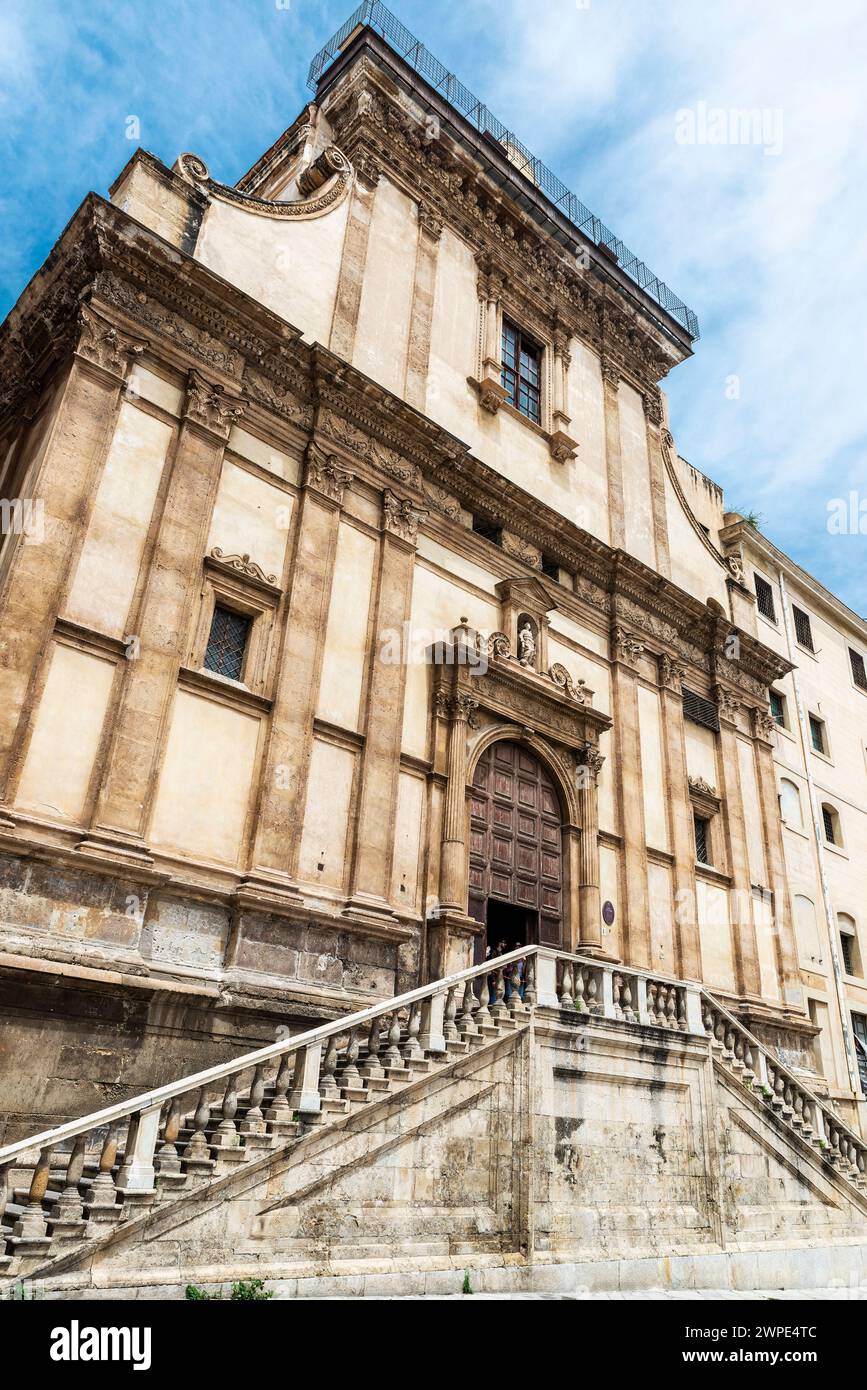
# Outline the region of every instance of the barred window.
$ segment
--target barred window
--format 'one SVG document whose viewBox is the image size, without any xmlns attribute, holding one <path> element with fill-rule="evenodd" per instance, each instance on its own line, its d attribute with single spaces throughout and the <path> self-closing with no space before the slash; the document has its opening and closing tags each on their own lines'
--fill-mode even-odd
<svg viewBox="0 0 867 1390">
<path fill-rule="evenodd" d="M 810 734 L 813 750 L 821 754 L 827 755 L 827 747 L 825 735 L 825 726 L 823 721 L 810 714 L 809 719 Z"/>
<path fill-rule="evenodd" d="M 793 604 L 793 611 L 796 639 L 801 646 L 812 652 L 814 648 L 810 617 L 802 610 Z"/>
<path fill-rule="evenodd" d="M 719 717 L 717 705 L 684 686 L 682 692 L 684 717 L 715 732 L 719 732 Z"/>
<path fill-rule="evenodd" d="M 786 728 L 786 716 L 785 697 L 777 691 L 771 690 L 769 693 L 770 708 L 772 716 L 777 724 Z"/>
<path fill-rule="evenodd" d="M 506 401 L 537 424 L 541 423 L 541 349 L 510 322 L 504 319 L 502 334 L 502 367 L 501 382 L 506 391 Z"/>
<path fill-rule="evenodd" d="M 765 617 L 772 621 L 776 622 L 776 618 L 773 589 L 770 583 L 757 574 L 754 574 L 754 581 L 758 610 Z"/>
<path fill-rule="evenodd" d="M 710 847 L 709 824 L 707 819 L 695 816 L 694 821 L 696 852 L 696 859 L 698 863 L 710 865 Z"/>
<path fill-rule="evenodd" d="M 241 679 L 251 622 L 249 617 L 217 605 L 214 610 L 204 661 L 204 668 L 237 681 Z"/>
<path fill-rule="evenodd" d="M 849 653 L 850 661 L 854 683 L 862 690 L 867 690 L 867 670 L 865 670 L 865 661 L 863 656 L 859 653 L 850 648 Z"/>
<path fill-rule="evenodd" d="M 839 821 L 836 811 L 831 807 L 823 804 L 822 809 L 823 828 L 826 842 L 832 845 L 837 845 L 839 842 L 839 836 L 838 831 Z"/>
</svg>

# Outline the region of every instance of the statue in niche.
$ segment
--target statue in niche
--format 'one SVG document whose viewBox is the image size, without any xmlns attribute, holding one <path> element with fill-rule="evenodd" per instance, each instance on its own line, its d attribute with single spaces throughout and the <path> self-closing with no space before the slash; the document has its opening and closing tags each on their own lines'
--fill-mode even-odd
<svg viewBox="0 0 867 1390">
<path fill-rule="evenodd" d="M 521 665 L 535 669 L 536 663 L 537 643 L 536 634 L 531 619 L 526 615 L 522 615 L 519 619 L 518 642 L 518 657 Z"/>
</svg>

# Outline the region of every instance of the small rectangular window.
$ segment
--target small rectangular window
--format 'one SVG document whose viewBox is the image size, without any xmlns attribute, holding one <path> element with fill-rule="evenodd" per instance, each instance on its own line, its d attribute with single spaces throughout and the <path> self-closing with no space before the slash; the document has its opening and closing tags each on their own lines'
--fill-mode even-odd
<svg viewBox="0 0 867 1390">
<path fill-rule="evenodd" d="M 497 545 L 502 545 L 502 528 L 480 516 L 473 514 L 472 523 L 472 530 L 477 534 Z"/>
<path fill-rule="evenodd" d="M 810 714 L 809 721 L 810 734 L 813 749 L 820 754 L 827 755 L 827 749 L 825 735 L 825 727 L 823 721 Z"/>
<path fill-rule="evenodd" d="M 793 604 L 793 611 L 796 639 L 799 644 L 806 649 L 813 652 L 814 648 L 810 617 L 802 610 Z"/>
<path fill-rule="evenodd" d="M 506 391 L 506 401 L 536 424 L 541 424 L 541 349 L 508 320 L 504 319 L 502 334 L 502 365 L 501 382 Z"/>
<path fill-rule="evenodd" d="M 758 610 L 765 617 L 772 621 L 776 622 L 776 618 L 773 591 L 771 584 L 757 574 L 754 574 L 754 581 Z"/>
<path fill-rule="evenodd" d="M 694 820 L 694 825 L 697 863 L 710 865 L 709 823 L 706 819 L 696 816 Z"/>
<path fill-rule="evenodd" d="M 850 648 L 849 653 L 852 674 L 854 682 L 860 689 L 867 690 L 867 669 L 865 669 L 865 661 L 863 656 L 859 653 Z"/>
<path fill-rule="evenodd" d="M 846 933 L 841 932 L 841 951 L 845 973 L 850 976 L 854 976 L 857 973 L 854 967 L 854 955 L 853 948 L 854 942 L 852 937 Z"/>
<path fill-rule="evenodd" d="M 770 707 L 772 716 L 778 725 L 786 728 L 786 720 L 785 697 L 778 692 L 771 690 L 769 694 Z"/>
<path fill-rule="evenodd" d="M 828 843 L 832 845 L 836 844 L 836 836 L 835 817 L 833 812 L 828 806 L 823 806 L 822 811 L 823 825 L 825 838 Z"/>
<path fill-rule="evenodd" d="M 214 610 L 204 661 L 204 668 L 236 681 L 241 681 L 251 622 L 249 617 L 217 605 Z"/>
<path fill-rule="evenodd" d="M 684 717 L 715 732 L 719 732 L 719 715 L 717 705 L 684 686 L 682 692 Z"/>
<path fill-rule="evenodd" d="M 547 577 L 559 582 L 560 572 L 560 568 L 559 563 L 555 560 L 543 555 L 541 565 L 541 572 Z"/>
</svg>

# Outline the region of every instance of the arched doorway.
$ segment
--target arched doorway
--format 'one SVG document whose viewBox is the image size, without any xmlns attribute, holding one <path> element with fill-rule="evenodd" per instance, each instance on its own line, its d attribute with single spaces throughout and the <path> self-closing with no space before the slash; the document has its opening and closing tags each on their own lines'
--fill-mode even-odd
<svg viewBox="0 0 867 1390">
<path fill-rule="evenodd" d="M 508 740 L 494 743 L 483 752 L 475 768 L 470 795 L 469 870 L 468 914 L 486 924 L 486 940 L 477 941 L 476 960 L 484 959 L 485 944 L 495 947 L 503 940 L 511 948 L 530 943 L 561 945 L 564 891 L 562 816 L 560 802 L 554 781 L 539 759 L 528 749 Z"/>
</svg>

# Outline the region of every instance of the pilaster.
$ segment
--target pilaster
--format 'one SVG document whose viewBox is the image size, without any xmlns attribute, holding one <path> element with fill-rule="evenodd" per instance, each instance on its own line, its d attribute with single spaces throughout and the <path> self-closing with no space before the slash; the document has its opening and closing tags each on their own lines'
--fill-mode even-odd
<svg viewBox="0 0 867 1390">
<path fill-rule="evenodd" d="M 618 796 L 622 841 L 623 877 L 625 889 L 624 925 L 621 950 L 625 962 L 637 968 L 651 967 L 650 917 L 646 865 L 646 840 L 644 814 L 636 663 L 644 651 L 643 644 L 616 622 L 611 632 L 611 673 L 613 710 L 617 744 L 615 771 L 618 787 Z"/>
<path fill-rule="evenodd" d="M 376 190 L 382 172 L 373 161 L 368 160 L 356 168 L 355 183 L 351 194 L 329 344 L 331 351 L 348 362 L 352 361 L 366 265 L 369 236 Z"/>
<path fill-rule="evenodd" d="M 766 861 L 770 887 L 773 894 L 774 932 L 783 999 L 787 1006 L 803 1007 L 803 994 L 787 879 L 773 751 L 776 726 L 768 712 L 756 709 L 753 714 L 755 764 L 763 826 Z"/>
<path fill-rule="evenodd" d="M 603 386 L 603 398 L 610 543 L 614 549 L 625 548 L 625 515 L 624 506 L 619 398 L 620 371 L 616 363 L 606 356 L 602 357 L 601 367 Z"/>
<path fill-rule="evenodd" d="M 682 686 L 686 668 L 664 654 L 659 660 L 659 679 L 670 838 L 674 856 L 675 925 L 678 972 L 685 979 L 702 980 L 701 955 L 695 880 L 695 843 L 692 809 L 690 802 L 683 711 Z"/>
<path fill-rule="evenodd" d="M 724 828 L 731 885 L 731 924 L 738 988 L 740 993 L 760 996 L 761 988 L 757 941 L 752 909 L 752 893 L 738 757 L 738 742 L 737 722 L 741 704 L 725 687 L 715 686 L 713 692 L 719 708 L 720 736 L 721 794 L 724 801 Z"/>
<path fill-rule="evenodd" d="M 405 387 L 404 394 L 408 403 L 423 412 L 426 406 L 432 320 L 436 282 L 439 243 L 442 232 L 442 222 L 421 202 L 418 207 L 418 238 L 415 273 L 410 318 Z"/>
<path fill-rule="evenodd" d="M 668 579 L 671 574 L 665 486 L 665 466 L 663 461 L 661 431 L 663 423 L 663 410 L 661 393 L 657 388 L 643 396 L 649 466 L 652 513 L 657 571 Z"/>
</svg>

